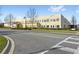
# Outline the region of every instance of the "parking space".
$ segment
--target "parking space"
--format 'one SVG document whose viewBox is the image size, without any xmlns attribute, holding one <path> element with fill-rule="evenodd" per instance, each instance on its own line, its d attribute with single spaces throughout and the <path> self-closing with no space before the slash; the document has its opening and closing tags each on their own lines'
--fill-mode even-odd
<svg viewBox="0 0 79 59">
<path fill-rule="evenodd" d="M 66 39 L 58 43 L 58 44 L 55 45 L 55 48 L 52 47 L 52 48 L 49 49 L 49 50 L 42 52 L 43 54 L 74 54 L 75 53 L 76 54 L 76 51 L 79 51 L 78 47 L 79 47 L 79 36 L 72 36 L 72 37 L 67 38 Z M 56 47 L 59 47 L 59 48 L 56 48 Z M 50 49 L 52 49 L 51 51 Z M 59 46 L 60 46 L 60 47 Z M 78 53 L 78 52 L 77 52 Z"/>
</svg>

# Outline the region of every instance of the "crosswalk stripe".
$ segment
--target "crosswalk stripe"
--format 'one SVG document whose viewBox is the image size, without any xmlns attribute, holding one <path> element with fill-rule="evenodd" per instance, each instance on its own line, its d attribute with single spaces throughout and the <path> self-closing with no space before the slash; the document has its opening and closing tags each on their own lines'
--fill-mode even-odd
<svg viewBox="0 0 79 59">
<path fill-rule="evenodd" d="M 74 49 L 67 47 L 63 47 L 58 49 L 69 52 L 73 52 L 73 54 L 76 49 Z"/>
<path fill-rule="evenodd" d="M 75 42 L 67 41 L 63 41 L 66 43 L 76 44 L 79 45 L 79 43 Z"/>
<path fill-rule="evenodd" d="M 52 48 L 57 47 L 64 42 L 71 38 L 71 37 L 72 36 L 68 37 L 63 40 L 57 44 L 51 47 Z"/>
<path fill-rule="evenodd" d="M 79 40 L 78 38 L 69 38 L 72 40 Z"/>
<path fill-rule="evenodd" d="M 79 43 L 77 42 L 67 41 L 70 40 L 79 40 L 78 38 L 73 38 L 73 36 L 71 36 L 67 38 L 55 45 L 49 48 L 61 47 L 57 49 L 68 52 L 76 53 L 76 50 L 78 49 L 74 49 L 69 47 L 65 47 L 59 44 L 66 43 L 67 43 L 79 45 Z M 42 54 L 43 54 L 51 50 L 46 50 L 46 51 L 39 53 Z"/>
</svg>

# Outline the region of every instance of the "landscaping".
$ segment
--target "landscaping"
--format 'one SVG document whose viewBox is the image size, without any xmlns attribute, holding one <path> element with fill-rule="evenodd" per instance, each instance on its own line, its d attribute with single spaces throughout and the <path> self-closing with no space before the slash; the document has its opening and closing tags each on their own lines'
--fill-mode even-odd
<svg viewBox="0 0 79 59">
<path fill-rule="evenodd" d="M 72 31 L 69 29 L 32 29 L 32 31 L 41 32 L 50 32 L 53 33 L 51 32 L 56 33 L 76 33 L 78 31 Z"/>
<path fill-rule="evenodd" d="M 7 43 L 7 42 L 6 38 L 0 35 L 0 54 L 5 47 Z"/>
</svg>

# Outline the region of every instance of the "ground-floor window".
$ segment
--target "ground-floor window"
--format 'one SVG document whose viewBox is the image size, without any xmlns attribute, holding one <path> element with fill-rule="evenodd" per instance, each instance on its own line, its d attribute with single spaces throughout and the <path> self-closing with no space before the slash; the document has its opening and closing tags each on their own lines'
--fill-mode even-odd
<svg viewBox="0 0 79 59">
<path fill-rule="evenodd" d="M 53 27 L 54 29 L 54 24 Z"/>
<path fill-rule="evenodd" d="M 57 25 L 57 28 L 59 28 L 59 25 Z"/>
<path fill-rule="evenodd" d="M 43 27 L 45 28 L 45 24 Z"/>
<path fill-rule="evenodd" d="M 65 29 L 65 24 L 64 27 Z"/>
<path fill-rule="evenodd" d="M 47 28 L 49 28 L 49 25 L 47 25 Z"/>
<path fill-rule="evenodd" d="M 52 29 L 52 24 L 51 27 Z"/>
</svg>

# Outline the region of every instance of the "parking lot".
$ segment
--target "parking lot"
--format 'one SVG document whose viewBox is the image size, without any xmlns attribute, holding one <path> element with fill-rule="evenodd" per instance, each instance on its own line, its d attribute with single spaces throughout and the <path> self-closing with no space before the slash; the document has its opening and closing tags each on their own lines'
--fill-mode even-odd
<svg viewBox="0 0 79 59">
<path fill-rule="evenodd" d="M 38 53 L 43 52 L 47 49 L 51 49 L 49 48 L 52 47 L 60 42 L 66 38 L 72 36 L 70 35 L 65 35 L 50 33 L 46 33 L 38 32 L 40 33 L 31 31 L 23 30 L 0 30 L 0 34 L 9 36 L 9 37 L 13 39 L 15 43 L 15 47 L 14 54 L 34 54 Z M 70 54 L 70 52 L 57 50 L 52 50 L 45 53 L 46 54 L 62 54 L 63 51 L 63 54 Z M 69 46 L 74 47 L 74 45 L 70 46 L 72 45 Z M 66 43 L 65 45 L 67 45 Z"/>
</svg>

